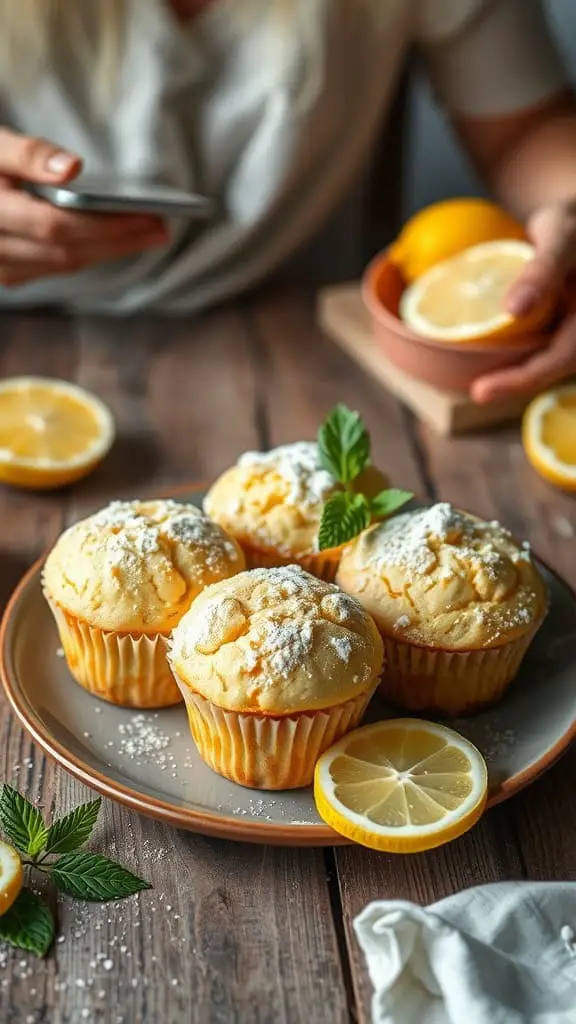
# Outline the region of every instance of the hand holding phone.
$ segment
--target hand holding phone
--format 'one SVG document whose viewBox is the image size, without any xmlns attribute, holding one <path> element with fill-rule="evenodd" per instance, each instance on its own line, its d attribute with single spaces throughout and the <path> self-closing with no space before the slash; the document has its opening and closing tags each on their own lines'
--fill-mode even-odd
<svg viewBox="0 0 576 1024">
<path fill-rule="evenodd" d="M 169 236 L 161 216 L 146 212 L 110 213 L 104 216 L 73 209 L 62 209 L 25 190 L 22 185 L 61 187 L 79 175 L 83 163 L 78 156 L 62 151 L 52 143 L 16 133 L 6 128 L 0 129 L 0 286 L 12 287 L 43 277 L 75 272 L 97 263 L 114 260 L 168 244 Z"/>
<path fill-rule="evenodd" d="M 190 193 L 176 187 L 150 182 L 132 181 L 104 175 L 81 175 L 78 179 L 59 186 L 36 184 L 31 186 L 33 192 L 61 209 L 105 213 L 141 213 L 166 217 L 177 217 L 189 220 L 204 221 L 213 215 L 213 203 L 209 198 L 198 194 Z"/>
</svg>

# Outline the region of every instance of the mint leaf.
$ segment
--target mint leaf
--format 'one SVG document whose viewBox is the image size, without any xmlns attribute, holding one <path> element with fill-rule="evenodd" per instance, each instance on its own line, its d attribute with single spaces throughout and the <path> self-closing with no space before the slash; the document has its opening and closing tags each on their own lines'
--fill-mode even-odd
<svg viewBox="0 0 576 1024">
<path fill-rule="evenodd" d="M 101 799 L 99 798 L 94 801 L 80 805 L 63 817 L 56 820 L 48 830 L 45 846 L 45 852 L 52 854 L 72 852 L 78 849 L 90 837 L 97 819 L 101 805 Z"/>
<path fill-rule="evenodd" d="M 318 443 L 321 461 L 324 468 L 342 484 L 347 485 L 359 475 L 370 462 L 370 437 L 358 413 L 352 411 L 343 404 L 338 404 L 330 413 L 320 428 L 318 434 Z"/>
<path fill-rule="evenodd" d="M 55 930 L 54 920 L 49 908 L 43 900 L 32 891 L 26 888 L 21 890 L 20 894 L 7 912 L 0 916 L 0 941 L 42 957 L 46 955 L 53 941 Z"/>
<path fill-rule="evenodd" d="M 412 493 L 398 489 L 392 488 L 381 492 L 373 498 L 370 504 L 372 518 L 377 519 L 382 519 L 387 517 L 409 502 L 413 497 Z"/>
<path fill-rule="evenodd" d="M 320 550 L 337 547 L 351 540 L 364 530 L 371 522 L 370 504 L 364 495 L 347 492 L 336 492 L 328 498 L 324 505 L 319 531 L 318 544 Z"/>
<path fill-rule="evenodd" d="M 33 857 L 40 853 L 44 848 L 48 831 L 44 823 L 41 813 L 23 796 L 9 785 L 4 784 L 0 798 L 0 823 L 7 838 L 20 852 Z"/>
<path fill-rule="evenodd" d="M 102 901 L 122 898 L 151 887 L 147 882 L 139 878 L 115 862 L 99 854 L 85 853 L 67 853 L 60 857 L 52 866 L 52 877 L 56 886 L 60 891 L 81 899 L 96 901 Z"/>
</svg>

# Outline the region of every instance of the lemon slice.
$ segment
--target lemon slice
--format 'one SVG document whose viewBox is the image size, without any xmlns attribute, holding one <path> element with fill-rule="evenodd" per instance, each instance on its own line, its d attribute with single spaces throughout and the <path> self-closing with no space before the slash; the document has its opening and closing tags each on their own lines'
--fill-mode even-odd
<svg viewBox="0 0 576 1024">
<path fill-rule="evenodd" d="M 508 289 L 534 255 L 534 249 L 529 243 L 516 240 L 499 240 L 476 245 L 438 264 L 411 284 L 403 293 L 400 304 L 400 317 L 413 331 L 423 336 L 447 342 L 496 339 L 534 332 L 541 329 L 550 320 L 554 307 L 554 298 L 548 298 L 526 317 L 515 318 L 505 311 L 504 304 Z"/>
<path fill-rule="evenodd" d="M 468 741 L 453 731 L 440 725 L 413 719 L 392 719 L 363 727 L 348 734 L 320 757 L 315 769 L 314 794 L 318 812 L 325 822 L 342 835 L 359 844 L 386 852 L 411 853 L 427 850 L 452 840 L 472 827 L 483 813 L 487 798 L 487 768 L 480 752 Z"/>
<path fill-rule="evenodd" d="M 522 434 L 523 446 L 530 463 L 543 478 L 566 490 L 576 490 L 576 384 L 567 384 L 550 390 L 533 399 L 525 411 L 523 419 Z"/>
<path fill-rule="evenodd" d="M 22 863 L 15 849 L 0 839 L 0 917 L 4 914 L 14 903 L 22 888 L 24 876 Z"/>
<path fill-rule="evenodd" d="M 110 412 L 101 401 L 77 386 L 63 381 L 37 377 L 10 378 L 0 382 L 0 481 L 22 487 L 36 489 L 49 489 L 73 482 L 88 474 L 107 453 L 114 441 L 114 422 Z"/>
</svg>

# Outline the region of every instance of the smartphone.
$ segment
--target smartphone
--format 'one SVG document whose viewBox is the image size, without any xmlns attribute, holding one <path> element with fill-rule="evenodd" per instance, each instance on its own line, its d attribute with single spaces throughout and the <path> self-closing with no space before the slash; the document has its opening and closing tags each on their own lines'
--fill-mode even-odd
<svg viewBox="0 0 576 1024">
<path fill-rule="evenodd" d="M 185 191 L 169 185 L 83 175 L 76 180 L 61 186 L 52 186 L 36 184 L 29 186 L 33 193 L 59 208 L 85 212 L 118 213 L 139 213 L 169 217 L 180 217 L 192 220 L 208 220 L 214 213 L 214 203 L 209 197 Z"/>
</svg>

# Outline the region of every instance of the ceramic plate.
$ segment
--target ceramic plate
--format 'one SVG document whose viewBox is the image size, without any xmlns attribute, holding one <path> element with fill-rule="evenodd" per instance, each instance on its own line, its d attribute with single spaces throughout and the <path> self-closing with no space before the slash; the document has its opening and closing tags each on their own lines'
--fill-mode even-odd
<svg viewBox="0 0 576 1024">
<path fill-rule="evenodd" d="M 42 596 L 39 562 L 22 580 L 6 609 L 0 639 L 3 684 L 14 710 L 35 741 L 61 765 L 92 788 L 139 811 L 180 827 L 229 839 L 290 845 L 330 845 L 344 841 L 318 819 L 310 790 L 268 793 L 244 789 L 214 774 L 199 758 L 190 736 L 183 706 L 156 712 L 139 713 L 114 707 L 91 696 L 74 682 L 63 659 L 54 622 Z M 455 727 L 477 744 L 489 764 L 491 805 L 512 796 L 540 775 L 563 753 L 576 733 L 576 599 L 566 584 L 544 566 L 540 566 L 550 589 L 551 611 L 527 656 L 518 679 L 500 705 L 482 715 L 455 723 Z M 370 708 L 369 719 L 387 716 L 389 712 L 376 698 Z M 202 495 L 197 491 L 190 499 L 199 502 Z"/>
</svg>

